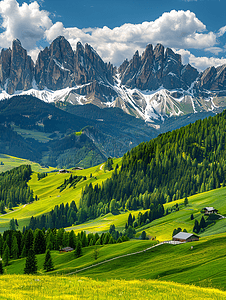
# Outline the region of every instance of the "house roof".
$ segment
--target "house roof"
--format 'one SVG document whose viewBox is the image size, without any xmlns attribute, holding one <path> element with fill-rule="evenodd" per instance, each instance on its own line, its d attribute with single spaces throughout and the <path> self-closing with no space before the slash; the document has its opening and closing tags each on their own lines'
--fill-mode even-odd
<svg viewBox="0 0 226 300">
<path fill-rule="evenodd" d="M 60 249 L 60 251 L 73 251 L 74 249 L 70 247 L 67 247 Z"/>
<path fill-rule="evenodd" d="M 184 232 L 181 232 L 177 233 L 177 234 L 173 236 L 173 238 L 182 239 L 186 240 L 192 236 L 194 236 L 198 237 L 198 236 L 191 233 Z"/>
<path fill-rule="evenodd" d="M 211 211 L 216 210 L 216 211 L 218 210 L 213 207 L 205 207 L 204 209 L 208 211 Z"/>
</svg>

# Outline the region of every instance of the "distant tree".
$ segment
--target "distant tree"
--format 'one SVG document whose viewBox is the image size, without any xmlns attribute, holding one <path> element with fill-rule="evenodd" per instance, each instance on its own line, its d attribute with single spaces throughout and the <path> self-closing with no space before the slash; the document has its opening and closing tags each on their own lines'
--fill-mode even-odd
<svg viewBox="0 0 226 300">
<path fill-rule="evenodd" d="M 203 215 L 200 221 L 200 225 L 199 223 L 200 228 L 204 228 L 203 229 L 206 227 L 206 223 L 204 218 Z"/>
<path fill-rule="evenodd" d="M 34 246 L 33 244 L 35 254 L 40 254 L 45 253 L 46 249 L 46 246 L 45 237 L 42 230 L 38 229 L 36 229 L 34 233 L 34 240 L 33 242 Z"/>
<path fill-rule="evenodd" d="M 193 228 L 193 232 L 198 233 L 200 230 L 199 222 L 195 219 L 195 224 Z"/>
<path fill-rule="evenodd" d="M 93 257 L 96 261 L 99 256 L 99 251 L 97 247 L 95 247 L 93 251 Z"/>
<path fill-rule="evenodd" d="M 184 205 L 187 206 L 188 204 L 188 198 L 186 196 L 184 200 Z"/>
<path fill-rule="evenodd" d="M 0 232 L 0 255 L 2 258 L 3 251 L 3 247 L 4 241 L 2 236 Z"/>
<path fill-rule="evenodd" d="M 34 230 L 30 229 L 29 230 L 25 232 L 25 243 L 24 241 L 26 255 L 27 257 L 28 251 L 29 249 L 33 248 L 33 242 L 34 238 L 33 231 Z"/>
<path fill-rule="evenodd" d="M 15 235 L 14 235 L 12 243 L 12 255 L 14 259 L 17 259 L 19 256 L 19 249 L 17 239 Z"/>
<path fill-rule="evenodd" d="M 8 246 L 6 242 L 5 241 L 4 250 L 3 257 L 2 257 L 4 264 L 4 266 L 8 266 L 9 265 L 10 251 Z"/>
<path fill-rule="evenodd" d="M 82 256 L 82 244 L 80 240 L 78 240 L 76 246 L 74 253 L 75 253 L 75 257 L 77 258 L 81 256 Z"/>
<path fill-rule="evenodd" d="M 33 249 L 29 249 L 28 252 L 25 264 L 24 273 L 25 274 L 35 274 L 37 271 L 37 261 L 34 250 Z"/>
<path fill-rule="evenodd" d="M 193 214 L 192 213 L 190 219 L 193 220 L 194 218 Z"/>
<path fill-rule="evenodd" d="M 16 226 L 15 223 L 14 218 L 10 220 L 9 226 L 10 230 L 14 230 L 15 231 L 16 230 Z"/>
<path fill-rule="evenodd" d="M 0 274 L 3 274 L 4 272 L 2 261 L 0 261 Z"/>
<path fill-rule="evenodd" d="M 141 235 L 141 239 L 144 240 L 146 240 L 146 232 L 144 231 L 142 231 Z"/>
<path fill-rule="evenodd" d="M 76 237 L 74 231 L 75 230 L 71 230 L 69 234 L 69 247 L 73 248 L 74 250 L 76 246 Z"/>
<path fill-rule="evenodd" d="M 54 268 L 53 262 L 51 256 L 51 254 L 49 248 L 46 252 L 45 259 L 43 267 L 44 270 L 46 270 L 46 272 L 52 271 Z"/>
</svg>

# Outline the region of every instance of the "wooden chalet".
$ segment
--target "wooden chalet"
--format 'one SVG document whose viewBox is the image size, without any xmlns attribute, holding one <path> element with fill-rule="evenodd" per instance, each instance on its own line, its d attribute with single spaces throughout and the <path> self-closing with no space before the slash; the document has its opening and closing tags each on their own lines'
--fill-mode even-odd
<svg viewBox="0 0 226 300">
<path fill-rule="evenodd" d="M 213 207 L 206 207 L 202 210 L 204 210 L 205 215 L 213 214 L 217 214 L 218 212 L 218 210 Z"/>
<path fill-rule="evenodd" d="M 69 252 L 72 252 L 74 249 L 70 247 L 66 247 L 61 249 L 58 251 L 61 253 Z"/>
<path fill-rule="evenodd" d="M 60 171 L 59 169 L 59 173 L 69 173 L 69 171 L 65 169 L 61 169 Z"/>
<path fill-rule="evenodd" d="M 198 241 L 199 241 L 199 236 L 196 235 L 191 233 L 184 232 L 181 232 L 177 233 L 177 234 L 173 236 L 173 241 L 187 242 Z"/>
</svg>

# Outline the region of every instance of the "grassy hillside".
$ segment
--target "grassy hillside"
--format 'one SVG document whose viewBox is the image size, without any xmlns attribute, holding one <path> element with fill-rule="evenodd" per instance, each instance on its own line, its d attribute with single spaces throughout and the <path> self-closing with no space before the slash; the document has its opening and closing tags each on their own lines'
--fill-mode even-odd
<svg viewBox="0 0 226 300">
<path fill-rule="evenodd" d="M 153 221 L 145 226 L 136 229 L 137 233 L 136 236 L 139 237 L 144 229 L 149 237 L 156 237 L 156 239 L 160 241 L 171 240 L 173 231 L 174 229 L 179 227 L 185 229 L 189 232 L 192 232 L 195 221 L 190 218 L 192 214 L 199 222 L 203 214 L 199 211 L 206 206 L 213 206 L 218 209 L 220 214 L 226 215 L 226 189 L 225 187 L 202 193 L 187 198 L 189 202 L 186 208 L 183 204 L 185 199 L 183 199 L 164 204 L 165 210 L 175 206 L 178 202 L 180 210 Z M 128 211 L 117 215 L 113 215 L 110 213 L 106 215 L 77 226 L 67 228 L 68 231 L 72 229 L 76 232 L 83 230 L 89 232 L 104 232 L 109 230 L 110 225 L 115 224 L 117 230 L 123 230 L 128 218 L 130 212 L 136 217 L 140 211 Z M 226 219 L 221 219 L 216 222 L 216 224 L 206 229 L 203 233 L 198 234 L 202 237 L 211 235 L 226 232 Z M 147 210 L 140 210 L 143 213 Z"/>
<path fill-rule="evenodd" d="M 2 281 L 3 287 L 0 292 L 0 297 L 5 300 L 12 299 L 36 299 L 40 300 L 47 299 L 125 299 L 133 299 L 139 295 L 139 298 L 144 299 L 153 299 L 157 300 L 164 299 L 179 299 L 183 300 L 196 299 L 205 299 L 220 300 L 226 298 L 226 293 L 215 289 L 207 289 L 173 283 L 154 281 L 156 280 L 141 281 L 135 280 L 129 281 L 119 280 L 97 281 L 92 279 L 74 276 L 70 277 L 34 276 L 25 276 L 8 275 L 3 277 Z"/>
<path fill-rule="evenodd" d="M 19 225 L 20 230 L 24 225 L 28 225 L 29 219 L 33 216 L 37 216 L 48 212 L 53 209 L 57 205 L 64 203 L 71 203 L 73 199 L 78 206 L 82 190 L 85 186 L 85 185 L 90 183 L 101 184 L 105 180 L 111 176 L 112 171 L 107 171 L 105 172 L 103 168 L 104 164 L 87 169 L 74 171 L 71 169 L 72 175 L 79 175 L 86 176 L 87 180 L 82 181 L 78 183 L 75 189 L 68 187 L 61 192 L 58 188 L 64 181 L 70 177 L 71 173 L 66 173 L 60 174 L 57 172 L 52 173 L 48 173 L 48 176 L 40 180 L 38 180 L 37 172 L 33 174 L 31 179 L 28 183 L 30 187 L 34 192 L 34 196 L 37 195 L 39 199 L 38 201 L 34 201 L 33 203 L 14 208 L 14 211 L 8 213 L 0 216 L 0 231 L 4 231 L 8 228 L 10 219 L 14 218 L 18 219 Z M 121 159 L 115 159 L 113 167 L 118 163 L 120 166 Z M 89 176 L 92 174 L 92 177 Z"/>
<path fill-rule="evenodd" d="M 0 169 L 0 173 L 3 172 L 7 171 L 24 164 L 29 165 L 31 165 L 32 170 L 35 172 L 48 172 L 55 169 L 51 167 L 47 168 L 45 168 L 41 167 L 41 165 L 37 163 L 35 163 L 26 159 L 24 159 L 8 155 L 2 154 L 0 154 L 0 163 L 2 162 L 4 164 L 0 164 Z"/>
<path fill-rule="evenodd" d="M 192 284 L 203 287 L 213 287 L 225 290 L 226 280 L 225 267 L 226 269 L 225 244 L 226 234 L 203 238 L 198 242 L 174 245 L 165 244 L 137 254 L 117 259 L 105 263 L 78 273 L 78 276 L 84 276 L 92 278 L 96 280 L 106 280 L 115 279 L 132 280 L 136 279 L 143 280 L 156 279 L 166 281 L 181 283 Z M 98 246 L 99 256 L 97 260 L 94 260 L 93 255 L 94 247 L 83 248 L 83 256 L 76 259 L 73 252 L 60 254 L 58 251 L 52 251 L 52 256 L 55 268 L 56 269 L 48 274 L 53 275 L 57 275 L 70 273 L 83 268 L 118 256 L 143 250 L 153 245 L 155 241 L 144 241 L 136 240 L 112 245 Z M 10 261 L 10 265 L 5 268 L 6 274 L 23 274 L 23 270 L 25 265 L 25 258 L 13 261 Z M 37 255 L 38 263 L 38 274 L 43 275 L 44 254 Z"/>
</svg>

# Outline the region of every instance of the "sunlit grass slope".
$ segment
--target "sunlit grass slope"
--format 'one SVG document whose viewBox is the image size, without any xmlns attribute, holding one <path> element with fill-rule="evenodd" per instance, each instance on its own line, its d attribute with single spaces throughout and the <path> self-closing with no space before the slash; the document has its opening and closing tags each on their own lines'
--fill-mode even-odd
<svg viewBox="0 0 226 300">
<path fill-rule="evenodd" d="M 199 242 L 185 243 L 187 244 L 173 245 L 165 244 L 137 254 L 116 259 L 78 273 L 77 276 L 84 276 L 98 280 L 109 280 L 113 279 L 122 280 L 144 280 L 157 279 L 163 281 L 168 281 L 168 286 L 173 282 L 185 284 L 192 284 L 197 286 L 206 287 L 218 288 L 222 290 L 226 290 L 226 276 L 225 271 L 226 265 L 225 246 L 226 234 L 202 238 Z M 143 250 L 153 245 L 153 241 L 130 241 L 119 244 L 98 246 L 99 256 L 97 260 L 94 260 L 93 255 L 94 246 L 83 248 L 83 256 L 76 259 L 73 252 L 60 254 L 56 251 L 52 251 L 52 256 L 55 270 L 49 273 L 51 275 L 65 275 L 70 273 L 83 268 L 118 256 Z M 10 265 L 5 268 L 5 274 L 23 274 L 23 270 L 25 265 L 25 259 L 20 259 L 15 261 L 10 261 Z M 43 272 L 44 254 L 37 255 L 38 265 L 38 274 L 41 280 L 46 272 Z M 67 278 L 72 278 L 72 273 Z"/>
<path fill-rule="evenodd" d="M 225 271 L 226 267 L 226 261 L 225 248 L 226 234 L 201 238 L 199 242 L 194 242 L 177 245 L 163 244 L 152 249 L 133 256 L 124 257 L 81 272 L 78 274 L 102 280 L 107 279 L 156 279 L 196 285 L 214 287 L 226 290 L 226 275 Z M 194 249 L 190 249 L 192 245 Z"/>
<path fill-rule="evenodd" d="M 121 280 L 98 281 L 88 278 L 73 276 L 69 277 L 35 276 L 25 276 L 8 275 L 1 278 L 2 287 L 0 291 L 0 295 L 1 299 L 16 299 L 20 300 L 25 299 L 36 299 L 40 300 L 45 299 L 127 299 L 153 299 L 157 300 L 164 299 L 176 299 L 186 300 L 193 299 L 207 299 L 217 300 L 226 299 L 226 292 L 221 291 L 214 289 L 207 289 L 167 282 L 161 282 L 153 280 L 143 281 L 133 280 L 129 281 Z"/>
<path fill-rule="evenodd" d="M 112 171 L 104 171 L 103 164 L 88 169 L 80 170 L 71 170 L 72 173 L 60 173 L 58 172 L 48 173 L 48 176 L 38 181 L 37 173 L 33 173 L 31 180 L 27 183 L 34 192 L 34 196 L 37 195 L 39 199 L 38 201 L 34 201 L 33 203 L 14 208 L 14 211 L 4 215 L 1 215 L 0 220 L 0 230 L 2 231 L 8 227 L 9 221 L 13 218 L 17 219 L 19 223 L 19 229 L 21 229 L 23 225 L 27 225 L 31 216 L 37 216 L 50 211 L 57 205 L 62 203 L 66 204 L 67 202 L 70 203 L 74 200 L 78 206 L 82 190 L 85 186 L 85 185 L 90 183 L 97 184 L 103 184 L 101 183 L 112 175 Z M 69 178 L 72 175 L 79 175 L 86 176 L 88 180 L 82 180 L 77 184 L 75 189 L 68 187 L 61 192 L 57 188 L 64 183 L 64 180 Z M 121 159 L 114 159 L 114 163 L 113 167 L 115 167 L 117 163 L 120 165 Z M 89 176 L 92 174 L 92 177 Z"/>
<path fill-rule="evenodd" d="M 78 275 L 91 277 L 95 279 L 103 280 L 108 279 L 156 279 L 196 285 L 214 287 L 226 290 L 226 276 L 225 272 L 226 264 L 225 248 L 226 234 L 201 238 L 199 242 L 195 242 L 177 245 L 173 245 L 165 244 L 132 256 L 128 256 L 111 261 L 96 267 L 94 267 L 78 273 Z M 57 251 L 52 251 L 52 256 L 55 268 L 56 269 L 48 274 L 67 274 L 91 265 L 108 260 L 115 257 L 147 249 L 156 243 L 155 241 L 147 241 L 135 240 L 119 244 L 98 246 L 99 254 L 98 259 L 94 260 L 93 256 L 94 246 L 83 248 L 83 255 L 75 260 L 74 252 L 61 254 Z M 25 258 L 17 260 L 10 261 L 10 265 L 5 268 L 5 274 L 23 274 L 25 263 Z M 38 273 L 43 275 L 44 254 L 37 255 L 38 265 Z"/>
<path fill-rule="evenodd" d="M 192 232 L 195 220 L 191 220 L 191 214 L 193 214 L 194 218 L 200 221 L 202 215 L 200 210 L 206 206 L 213 206 L 218 209 L 220 214 L 226 215 L 226 187 L 214 190 L 192 196 L 188 198 L 189 203 L 186 208 L 183 204 L 184 199 L 164 204 L 165 209 L 172 207 L 177 203 L 180 204 L 180 210 L 172 213 L 159 219 L 155 220 L 148 224 L 140 228 L 136 228 L 137 232 L 136 236 L 139 237 L 144 229 L 149 237 L 156 237 L 156 239 L 160 241 L 171 240 L 173 231 L 174 229 L 179 227 L 185 229 L 189 232 Z M 111 224 L 115 224 L 117 230 L 123 230 L 128 219 L 129 213 L 130 213 L 136 217 L 140 211 L 127 211 L 117 215 L 108 214 L 80 225 L 68 228 L 68 230 L 74 229 L 76 233 L 86 229 L 87 232 L 104 232 L 109 230 Z M 214 226 L 207 228 L 204 232 L 199 234 L 201 236 L 206 236 L 214 234 L 226 232 L 226 218 L 218 221 Z M 140 210 L 143 214 L 146 210 Z"/>
<path fill-rule="evenodd" d="M 41 167 L 41 165 L 37 163 L 32 162 L 29 160 L 15 157 L 3 154 L 0 154 L 0 164 L 1 162 L 4 164 L 0 165 L 0 173 L 3 172 L 10 170 L 21 165 L 31 165 L 32 170 L 36 172 L 48 172 L 55 169 L 51 167 L 47 168 L 46 168 Z"/>
</svg>

